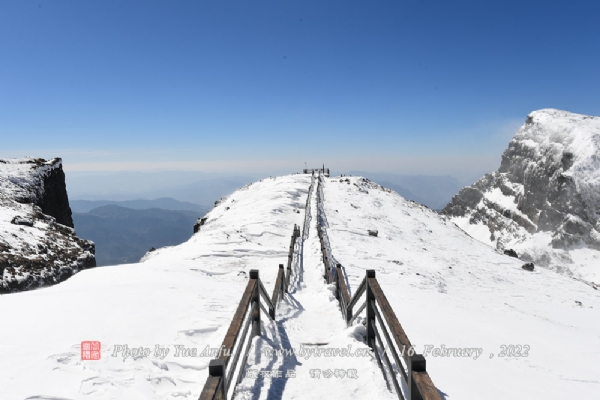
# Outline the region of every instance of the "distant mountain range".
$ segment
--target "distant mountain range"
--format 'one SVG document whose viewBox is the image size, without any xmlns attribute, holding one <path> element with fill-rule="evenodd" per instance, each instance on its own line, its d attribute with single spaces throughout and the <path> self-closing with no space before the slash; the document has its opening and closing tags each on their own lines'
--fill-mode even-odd
<svg viewBox="0 0 600 400">
<path fill-rule="evenodd" d="M 157 203 L 152 206 L 165 209 L 189 209 L 196 210 L 198 204 L 212 207 L 215 201 L 249 183 L 256 181 L 266 176 L 233 174 L 209 174 L 187 171 L 140 172 L 121 171 L 112 173 L 70 172 L 66 175 L 68 192 L 74 212 L 85 212 L 102 205 L 115 204 L 136 209 L 147 208 L 147 204 L 121 203 L 119 201 L 144 198 L 159 198 L 155 202 L 167 197 L 189 204 L 181 208 L 172 204 L 165 205 Z M 376 173 L 361 171 L 351 171 L 346 174 L 363 176 L 390 189 L 394 190 L 407 199 L 416 201 L 438 211 L 442 209 L 462 187 L 471 182 L 460 182 L 452 176 L 439 176 L 409 175 L 390 173 Z M 99 203 L 78 203 L 82 199 L 100 201 Z M 102 199 L 115 199 L 108 204 Z"/>
<path fill-rule="evenodd" d="M 124 200 L 144 198 L 148 199 L 170 197 L 179 201 L 212 207 L 214 202 L 247 184 L 267 177 L 263 175 L 214 174 L 186 171 L 141 172 L 131 171 L 116 171 L 114 172 L 68 172 L 67 177 L 67 187 L 72 204 L 79 208 L 84 203 L 74 203 L 80 200 L 101 200 L 105 199 Z M 432 209 L 439 210 L 445 207 L 455 194 L 466 185 L 473 182 L 460 182 L 452 176 L 407 175 L 390 173 L 379 173 L 360 171 L 350 171 L 345 174 L 363 176 L 397 192 L 405 198 L 423 204 Z M 191 209 L 189 205 L 182 208 L 173 208 L 173 204 L 167 207 L 156 203 L 156 207 L 166 209 Z M 125 207 L 138 208 L 136 204 L 122 204 L 114 201 L 109 204 L 117 204 Z M 91 210 L 91 204 L 85 206 L 82 210 Z M 332 171 L 335 175 L 340 173 Z M 99 203 L 95 206 L 105 205 Z"/>
<path fill-rule="evenodd" d="M 207 212 L 211 207 L 188 202 L 181 201 L 168 197 L 164 197 L 151 200 L 144 200 L 144 199 L 120 201 L 112 200 L 71 200 L 69 202 L 72 212 L 79 213 L 86 213 L 96 208 L 108 205 L 116 205 L 132 209 L 139 210 L 154 208 L 157 208 L 165 210 L 180 210 L 195 211 L 203 214 Z"/>
<path fill-rule="evenodd" d="M 189 239 L 193 232 L 193 226 L 196 220 L 205 214 L 206 208 L 200 211 L 192 210 L 167 210 L 158 208 L 138 209 L 129 208 L 114 204 L 108 204 L 90 210 L 86 213 L 74 212 L 73 217 L 76 233 L 81 237 L 94 241 L 96 246 L 96 261 L 98 266 L 137 262 L 149 249 L 180 244 Z M 139 208 L 145 204 L 163 204 L 171 207 L 183 204 L 172 199 L 158 199 L 151 201 L 128 201 L 115 203 L 125 203 Z M 72 207 L 81 210 L 96 202 L 83 202 L 71 201 Z"/>
<path fill-rule="evenodd" d="M 168 197 L 183 201 L 212 207 L 215 201 L 245 185 L 265 176 L 247 176 L 208 174 L 186 171 L 139 172 L 127 171 L 119 171 L 110 173 L 76 172 L 70 172 L 66 174 L 67 188 L 70 200 L 99 200 L 110 199 L 122 201 L 136 199 L 154 199 Z"/>
</svg>

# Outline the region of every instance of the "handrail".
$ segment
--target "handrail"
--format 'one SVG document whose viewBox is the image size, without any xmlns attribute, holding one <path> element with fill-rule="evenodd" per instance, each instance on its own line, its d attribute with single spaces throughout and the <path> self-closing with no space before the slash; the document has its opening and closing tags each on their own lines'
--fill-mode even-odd
<svg viewBox="0 0 600 400">
<path fill-rule="evenodd" d="M 343 272 L 340 264 L 338 263 L 336 267 L 336 275 L 337 279 L 335 280 L 336 284 L 336 293 L 341 305 L 341 308 L 344 314 L 344 317 L 347 323 L 352 313 L 352 307 L 349 307 L 350 299 L 348 288 L 347 288 L 345 279 L 343 279 Z"/>
<path fill-rule="evenodd" d="M 228 380 L 232 378 L 242 346 L 239 346 L 234 355 L 233 363 L 229 363 L 231 356 L 231 352 L 240 338 L 240 343 L 243 339 L 251 320 L 253 325 L 252 336 L 260 333 L 260 309 L 258 303 L 260 300 L 258 291 L 259 275 L 258 270 L 250 270 L 250 278 L 228 330 L 222 343 L 221 349 L 225 350 L 219 358 L 211 360 L 209 364 L 209 375 L 199 399 L 202 400 L 219 400 L 226 399 L 229 386 Z M 240 336 L 243 321 L 246 320 L 244 331 L 244 335 Z M 252 304 L 251 314 L 247 319 L 246 315 Z M 246 354 L 250 351 L 247 345 Z M 225 372 L 229 366 L 229 373 Z"/>
<path fill-rule="evenodd" d="M 349 325 L 366 309 L 366 328 L 367 333 L 366 342 L 375 353 L 378 363 L 382 370 L 389 389 L 391 381 L 400 400 L 442 400 L 426 369 L 426 361 L 423 355 L 415 353 L 414 348 L 407 336 L 376 278 L 374 270 L 367 270 L 366 275 L 355 294 L 350 301 L 346 310 Z M 388 356 L 390 352 L 407 390 L 406 396 L 402 392 L 392 364 Z M 365 301 L 356 313 L 352 314 L 352 308 L 364 294 L 366 297 Z M 383 369 L 382 360 L 386 365 L 388 373 Z M 380 356 L 378 347 L 384 350 Z"/>
<path fill-rule="evenodd" d="M 277 276 L 275 285 L 272 296 L 272 304 L 276 305 L 278 302 L 280 293 L 282 297 L 285 292 L 285 275 L 283 267 L 283 264 L 279 264 L 279 271 Z M 275 308 L 270 309 L 271 318 L 275 320 Z"/>
<path fill-rule="evenodd" d="M 324 266 L 324 277 L 328 283 L 333 282 L 333 275 L 329 256 L 326 248 L 324 244 L 324 236 L 322 232 L 322 226 L 317 224 L 317 229 L 319 238 L 321 243 L 321 248 L 322 258 Z"/>
<path fill-rule="evenodd" d="M 292 271 L 291 267 L 293 259 L 294 251 L 297 239 L 300 237 L 300 227 L 295 224 L 293 234 L 291 238 L 291 243 L 289 249 L 288 258 L 287 271 L 287 275 L 283 274 L 285 276 L 283 289 L 287 294 Z"/>
<path fill-rule="evenodd" d="M 350 308 L 354 307 L 364 291 L 365 291 L 366 287 L 366 276 L 361 283 L 359 285 L 354 295 L 347 306 Z"/>
<path fill-rule="evenodd" d="M 313 174 L 311 178 L 311 185 L 310 185 L 307 197 L 305 208 L 305 217 L 302 234 L 303 240 L 307 239 L 306 233 L 306 229 L 309 225 L 309 221 L 311 217 L 312 217 L 311 212 L 310 202 L 314 188 L 315 177 L 313 172 Z"/>
</svg>

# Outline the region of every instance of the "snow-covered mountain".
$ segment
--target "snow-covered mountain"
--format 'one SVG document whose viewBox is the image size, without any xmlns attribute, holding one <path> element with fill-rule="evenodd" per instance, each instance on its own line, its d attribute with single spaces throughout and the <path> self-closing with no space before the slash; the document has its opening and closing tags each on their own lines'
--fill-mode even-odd
<svg viewBox="0 0 600 400">
<path fill-rule="evenodd" d="M 16 159 L 0 160 L 0 293 L 31 289 L 42 285 L 57 283 L 67 278 L 77 271 L 95 266 L 94 243 L 77 237 L 75 233 L 65 185 L 65 179 L 61 159 L 57 158 L 48 161 L 41 159 L 24 158 Z"/>
<path fill-rule="evenodd" d="M 88 269 L 57 285 L 39 290 L 0 296 L 0 321 L 11 321 L 0 329 L 0 399 L 197 399 L 205 382 L 211 357 L 203 353 L 205 348 L 219 349 L 246 286 L 250 269 L 258 269 L 267 291 L 273 289 L 279 264 L 286 263 L 293 224 L 304 225 L 311 176 L 291 175 L 258 181 L 219 201 L 189 242 L 149 252 L 141 263 Z M 530 272 L 521 268 L 523 261 L 509 257 L 463 233 L 450 219 L 359 176 L 323 178 L 323 218 L 334 257 L 343 265 L 351 294 L 355 292 L 367 269 L 375 269 L 379 283 L 417 352 L 426 354 L 428 373 L 444 399 L 597 399 L 600 325 L 600 292 L 583 283 L 542 267 Z M 236 390 L 237 399 L 398 398 L 387 390 L 375 357 L 367 352 L 360 357 L 322 357 L 282 356 L 272 351 L 316 343 L 322 348 L 365 350 L 363 325 L 346 327 L 333 293 L 334 286 L 324 283 L 320 244 L 316 231 L 315 190 L 308 202 L 314 211 L 294 252 L 290 290 L 279 307 L 275 323 L 263 317 L 260 337 L 255 338 L 247 368 L 262 371 L 295 371 L 294 377 L 245 377 Z M 310 372 L 312 368 L 355 369 L 357 377 L 312 378 Z M 92 361 L 80 359 L 81 341 L 101 341 L 101 359 Z M 443 356 L 443 349 L 481 349 L 480 357 Z M 196 349 L 195 356 L 177 349 Z M 378 230 L 378 236 L 370 236 L 368 231 Z"/>
<path fill-rule="evenodd" d="M 600 118 L 553 109 L 544 109 L 531 113 L 509 144 L 498 170 L 485 176 L 473 185 L 463 188 L 442 211 L 473 237 L 500 250 L 514 249 L 521 259 L 600 285 Z"/>
</svg>

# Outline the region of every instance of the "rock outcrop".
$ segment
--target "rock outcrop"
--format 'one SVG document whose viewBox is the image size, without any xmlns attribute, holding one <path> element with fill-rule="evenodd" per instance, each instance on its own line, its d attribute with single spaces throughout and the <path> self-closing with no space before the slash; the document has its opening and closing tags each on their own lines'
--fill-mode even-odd
<svg viewBox="0 0 600 400">
<path fill-rule="evenodd" d="M 57 158 L 47 161 L 42 159 L 22 158 L 23 159 L 0 160 L 0 293 L 5 293 L 30 289 L 41 286 L 60 282 L 79 270 L 96 266 L 94 243 L 77 237 L 73 228 L 73 222 L 69 205 L 61 159 Z"/>
<path fill-rule="evenodd" d="M 531 113 L 509 144 L 508 148 L 503 154 L 500 168 L 472 185 L 462 189 L 442 211 L 472 236 L 501 250 L 514 248 L 524 260 L 555 269 L 573 271 L 568 265 L 575 263 L 572 252 L 582 248 L 600 251 L 600 118 L 551 109 L 545 109 Z"/>
</svg>

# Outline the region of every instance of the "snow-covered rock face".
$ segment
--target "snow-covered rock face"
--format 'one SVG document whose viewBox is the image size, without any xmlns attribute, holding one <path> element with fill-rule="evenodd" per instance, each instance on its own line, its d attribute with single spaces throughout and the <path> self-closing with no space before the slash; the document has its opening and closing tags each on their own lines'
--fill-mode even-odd
<svg viewBox="0 0 600 400">
<path fill-rule="evenodd" d="M 64 174 L 61 159 L 57 158 L 48 161 L 41 159 L 24 158 L 7 160 L 0 159 L 0 293 L 24 290 L 47 284 L 60 282 L 79 270 L 95 266 L 94 243 L 75 236 L 66 190 Z"/>
<path fill-rule="evenodd" d="M 520 249 L 521 258 L 570 273 L 574 272 L 572 250 L 583 248 L 600 250 L 600 118 L 551 109 L 545 109 L 531 113 L 510 143 L 503 155 L 500 168 L 472 185 L 461 190 L 441 212 L 452 217 L 454 222 L 477 239 L 501 249 L 508 248 Z M 586 257 L 594 257 L 595 250 Z"/>
</svg>

